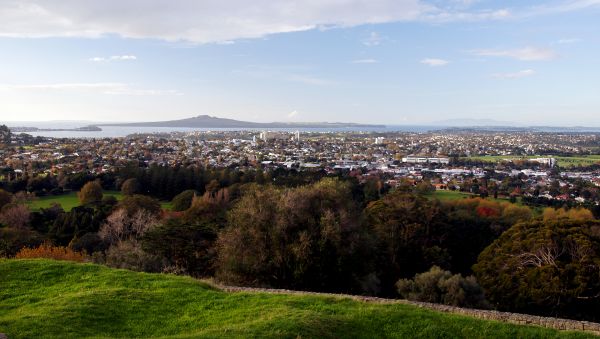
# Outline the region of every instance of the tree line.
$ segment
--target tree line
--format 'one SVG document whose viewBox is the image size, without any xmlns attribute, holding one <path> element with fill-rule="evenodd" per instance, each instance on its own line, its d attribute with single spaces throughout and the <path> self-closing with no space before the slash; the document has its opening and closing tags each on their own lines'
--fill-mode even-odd
<svg viewBox="0 0 600 339">
<path fill-rule="evenodd" d="M 583 208 L 535 210 L 527 206 L 477 198 L 443 202 L 433 198 L 428 190 L 406 185 L 389 191 L 374 179 L 360 184 L 351 178 L 319 177 L 302 184 L 295 177 L 291 185 L 276 185 L 274 177 L 263 183 L 219 180 L 213 176 L 200 191 L 183 184 L 173 193 L 172 210 L 164 210 L 145 184 L 152 176 L 126 175 L 117 178 L 124 197 L 121 201 L 103 194 L 104 184 L 98 180 L 86 182 L 79 191 L 80 206 L 66 212 L 59 204 L 33 213 L 11 193 L 0 191 L 0 256 L 23 256 L 22 249 L 55 246 L 82 253 L 89 260 L 111 266 L 151 272 L 164 272 L 214 278 L 226 284 L 407 298 L 472 307 L 481 307 L 592 320 L 599 320 L 595 310 L 600 304 L 600 224 L 589 210 Z M 147 173 L 164 173 L 158 168 Z"/>
</svg>

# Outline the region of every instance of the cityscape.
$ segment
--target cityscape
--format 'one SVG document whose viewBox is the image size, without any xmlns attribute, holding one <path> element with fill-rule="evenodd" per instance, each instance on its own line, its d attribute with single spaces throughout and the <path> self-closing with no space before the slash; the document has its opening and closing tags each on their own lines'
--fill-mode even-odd
<svg viewBox="0 0 600 339">
<path fill-rule="evenodd" d="M 493 1 L 489 0 L 101 0 L 1 0 L 0 13 L 0 339 L 109 338 L 366 338 L 598 338 L 600 329 L 600 0 Z"/>
</svg>

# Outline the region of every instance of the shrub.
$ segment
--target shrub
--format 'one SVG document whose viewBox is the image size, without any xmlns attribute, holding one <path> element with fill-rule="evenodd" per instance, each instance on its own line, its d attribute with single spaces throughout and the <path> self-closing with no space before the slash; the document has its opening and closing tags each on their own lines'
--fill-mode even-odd
<svg viewBox="0 0 600 339">
<path fill-rule="evenodd" d="M 85 261 L 86 257 L 82 252 L 77 252 L 67 247 L 63 247 L 53 246 L 49 244 L 43 244 L 35 248 L 22 248 L 15 256 L 16 259 L 43 258 L 49 259 L 70 261 L 81 262 Z"/>
<path fill-rule="evenodd" d="M 121 191 L 123 195 L 128 196 L 129 196 L 140 193 L 140 185 L 138 180 L 134 178 L 130 178 L 130 179 L 125 180 L 121 186 Z"/>
<path fill-rule="evenodd" d="M 459 274 L 452 275 L 450 271 L 443 270 L 434 265 L 429 271 L 415 275 L 414 279 L 401 279 L 396 284 L 399 294 L 403 297 L 410 300 L 437 303 L 441 303 L 454 306 L 478 308 L 489 308 L 489 305 L 485 299 L 482 288 L 478 284 L 476 280 L 473 276 L 465 277 Z"/>
<path fill-rule="evenodd" d="M 597 310 L 600 309 L 600 238 L 600 223 L 596 221 L 574 220 L 565 218 L 553 221 L 541 221 L 516 224 L 482 252 L 474 268 L 474 272 L 490 300 L 500 309 L 525 313 L 534 313 L 547 315 L 575 317 L 595 321 L 600 320 Z"/>
<path fill-rule="evenodd" d="M 182 211 L 187 210 L 191 206 L 193 198 L 196 196 L 196 191 L 192 190 L 187 190 L 182 192 L 176 196 L 172 199 L 172 210 L 175 211 Z"/>
<path fill-rule="evenodd" d="M 138 242 L 134 240 L 128 241 L 121 241 L 111 246 L 106 252 L 105 257 L 101 259 L 96 256 L 95 261 L 111 267 L 128 269 L 137 271 L 152 272 L 161 272 L 163 267 L 165 266 L 160 258 L 144 251 Z"/>
<path fill-rule="evenodd" d="M 2 207 L 0 214 L 0 223 L 4 224 L 10 227 L 17 229 L 26 229 L 30 222 L 31 218 L 31 214 L 26 205 L 20 204 L 11 203 L 6 205 Z"/>
<path fill-rule="evenodd" d="M 81 204 L 84 205 L 88 204 L 102 201 L 103 194 L 101 185 L 100 185 L 99 181 L 92 181 L 87 183 L 83 186 L 78 194 L 79 199 Z"/>
</svg>

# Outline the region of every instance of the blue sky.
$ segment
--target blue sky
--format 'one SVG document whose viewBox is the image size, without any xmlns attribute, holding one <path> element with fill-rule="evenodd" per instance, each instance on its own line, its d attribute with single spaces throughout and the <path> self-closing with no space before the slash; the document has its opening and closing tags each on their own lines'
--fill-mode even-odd
<svg viewBox="0 0 600 339">
<path fill-rule="evenodd" d="M 49 120 L 138 121 L 179 119 L 201 114 L 255 121 L 343 121 L 394 124 L 420 124 L 449 119 L 491 119 L 535 125 L 600 126 L 600 0 L 512 1 L 461 0 L 433 1 L 403 0 L 368 0 L 246 1 L 136 0 L 124 1 L 58 0 L 4 0 L 0 7 L 0 121 Z"/>
</svg>

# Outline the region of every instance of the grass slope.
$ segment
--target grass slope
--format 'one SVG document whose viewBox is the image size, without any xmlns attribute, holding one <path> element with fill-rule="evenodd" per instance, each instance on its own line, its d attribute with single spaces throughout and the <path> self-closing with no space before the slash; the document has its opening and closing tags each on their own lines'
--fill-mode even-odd
<svg viewBox="0 0 600 339">
<path fill-rule="evenodd" d="M 151 337 L 190 338 L 200 337 L 375 338 L 393 337 L 398 338 L 488 338 L 591 338 L 585 333 L 563 332 L 534 327 L 518 326 L 435 312 L 401 304 L 375 304 L 330 297 L 255 293 L 228 293 L 217 290 L 202 282 L 186 277 L 141 273 L 112 269 L 91 264 L 78 264 L 45 260 L 0 260 L 0 331 L 8 334 L 9 338 L 64 338 Z"/>
<path fill-rule="evenodd" d="M 54 203 L 60 204 L 65 211 L 69 211 L 73 208 L 80 205 L 80 203 L 76 191 L 71 193 L 54 196 L 46 196 L 40 197 L 30 202 L 29 203 L 30 209 L 34 211 L 38 211 L 42 208 L 48 208 Z M 121 192 L 117 191 L 103 191 L 104 196 L 114 196 L 118 200 L 122 200 L 123 196 Z M 161 202 L 161 207 L 164 209 L 171 209 L 171 202 Z"/>
</svg>

